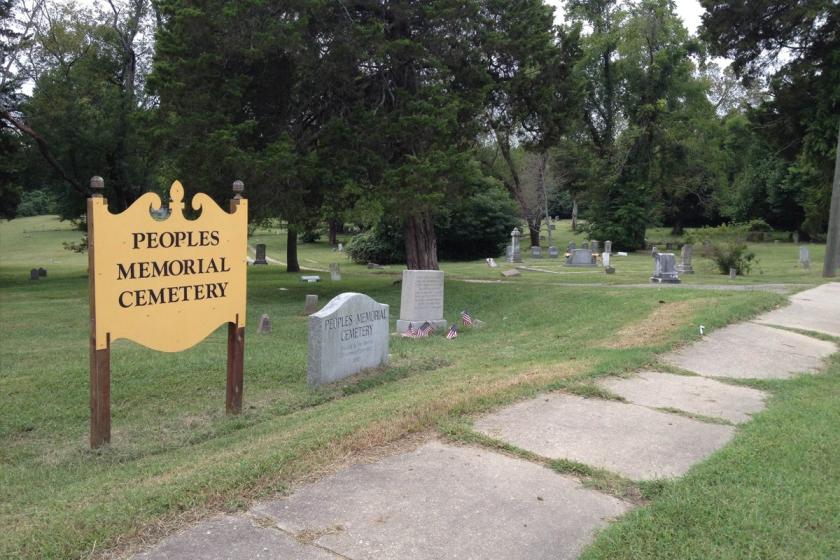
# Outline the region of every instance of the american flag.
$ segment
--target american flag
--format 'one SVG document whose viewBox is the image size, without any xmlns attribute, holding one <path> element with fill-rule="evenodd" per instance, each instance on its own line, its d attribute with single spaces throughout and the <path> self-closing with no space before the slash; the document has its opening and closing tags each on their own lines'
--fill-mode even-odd
<svg viewBox="0 0 840 560">
<path fill-rule="evenodd" d="M 448 331 L 446 335 L 446 338 L 451 340 L 452 339 L 456 338 L 458 335 L 457 328 L 455 324 L 452 324 Z"/>
<path fill-rule="evenodd" d="M 471 316 L 466 309 L 461 312 L 461 318 L 464 326 L 472 326 L 473 324 L 473 320 Z"/>
<path fill-rule="evenodd" d="M 415 338 L 418 336 L 418 332 L 416 328 L 414 327 L 413 323 L 409 323 L 409 325 L 407 331 L 403 333 L 402 334 L 403 337 Z"/>
<path fill-rule="evenodd" d="M 428 321 L 423 323 L 423 325 L 418 329 L 416 337 L 428 337 L 433 330 L 433 327 Z"/>
</svg>

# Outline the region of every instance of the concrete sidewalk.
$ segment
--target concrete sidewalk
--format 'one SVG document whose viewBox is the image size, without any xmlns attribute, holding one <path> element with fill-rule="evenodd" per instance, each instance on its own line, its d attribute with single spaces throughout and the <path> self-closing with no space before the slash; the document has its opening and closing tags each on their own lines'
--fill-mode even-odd
<svg viewBox="0 0 840 560">
<path fill-rule="evenodd" d="M 296 490 L 290 495 L 258 504 L 245 513 L 211 518 L 167 539 L 135 558 L 223 560 L 266 559 L 285 560 L 362 559 L 574 559 L 599 529 L 633 507 L 629 503 L 584 487 L 578 479 L 552 471 L 543 465 L 478 447 L 452 445 L 433 440 L 412 449 L 369 464 L 352 466 Z M 792 296 L 790 306 L 758 317 L 757 321 L 728 326 L 664 358 L 695 376 L 649 371 L 627 378 L 606 378 L 599 383 L 624 401 L 594 399 L 562 394 L 543 395 L 490 413 L 476 422 L 477 431 L 546 458 L 568 460 L 611 471 L 636 481 L 680 475 L 727 443 L 740 424 L 763 409 L 766 395 L 759 390 L 728 384 L 726 378 L 782 378 L 819 371 L 827 355 L 837 351 L 837 344 L 769 326 L 773 325 L 840 336 L 840 284 L 830 284 Z"/>
</svg>

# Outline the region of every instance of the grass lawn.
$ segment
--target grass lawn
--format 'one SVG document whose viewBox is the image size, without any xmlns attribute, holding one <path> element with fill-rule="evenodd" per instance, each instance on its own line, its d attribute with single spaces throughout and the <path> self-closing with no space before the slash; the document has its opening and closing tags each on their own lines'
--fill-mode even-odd
<svg viewBox="0 0 840 560">
<path fill-rule="evenodd" d="M 252 499 L 287 490 L 291 484 L 356 454 L 416 432 L 439 430 L 446 435 L 472 414 L 547 389 L 562 389 L 588 394 L 593 378 L 651 365 L 657 353 L 697 337 L 697 324 L 712 329 L 779 304 L 783 298 L 770 293 L 674 289 L 624 289 L 594 284 L 646 283 L 652 266 L 649 255 L 631 255 L 614 263 L 619 271 L 613 278 L 597 271 L 571 272 L 546 259 L 529 263 L 560 273 L 528 272 L 510 282 L 498 283 L 499 273 L 481 262 L 447 263 L 445 316 L 453 321 L 463 307 L 488 324 L 484 329 L 464 332 L 453 342 L 440 337 L 419 341 L 392 338 L 390 368 L 317 389 L 307 388 L 305 293 L 318 293 L 322 305 L 342 291 L 359 291 L 392 306 L 392 316 L 398 315 L 400 265 L 373 271 L 351 263 L 322 243 L 300 246 L 301 266 L 325 270 L 330 262 L 342 262 L 342 283 L 305 284 L 278 265 L 250 268 L 243 415 L 225 418 L 225 328 L 190 350 L 175 355 L 155 352 L 123 340 L 112 346 L 112 445 L 96 451 L 88 450 L 88 324 L 86 256 L 63 251 L 61 241 L 78 241 L 80 234 L 49 216 L 0 223 L 0 384 L 5 414 L 0 415 L 0 558 L 87 558 L 152 539 L 207 512 L 243 509 Z M 735 443 L 680 482 L 663 486 L 652 507 L 638 511 L 604 535 L 598 546 L 624 538 L 618 531 L 668 503 L 721 511 L 702 485 L 720 477 L 704 471 L 734 453 L 753 455 L 774 441 L 793 456 L 815 439 L 799 435 L 825 431 L 838 412 L 817 405 L 840 391 L 840 374 L 836 363 L 832 375 L 780 385 L 771 409 L 742 431 Z M 778 282 L 815 285 L 821 281 L 817 272 L 796 269 L 797 249 L 791 244 L 762 244 L 754 247 L 768 270 L 765 278 L 744 277 L 734 281 L 705 271 L 696 258 L 697 274 L 685 281 L 700 284 Z M 840 473 L 829 464 L 820 473 L 805 468 L 786 495 L 769 485 L 767 498 L 785 511 L 809 500 L 803 491 L 829 500 L 840 484 Z M 269 256 L 284 261 L 284 235 L 260 230 L 249 242 L 266 242 Z M 824 515 L 807 518 L 825 522 L 823 540 L 837 537 L 838 506 L 821 500 Z M 260 314 L 269 313 L 275 330 L 269 335 L 255 334 Z M 739 486 L 741 464 L 730 466 L 726 486 Z M 48 268 L 48 278 L 30 282 L 28 269 L 40 266 Z M 836 459 L 837 435 L 820 438 Z M 743 467 L 745 477 L 765 462 L 758 458 Z M 663 546 L 676 557 L 681 549 L 663 538 Z M 816 408 L 806 415 L 797 406 L 813 400 Z M 818 263 L 820 247 L 814 245 L 811 258 Z M 753 539 L 755 535 L 738 533 L 730 538 Z M 682 486 L 702 475 L 695 487 Z M 760 478 L 754 491 L 762 494 Z"/>
</svg>

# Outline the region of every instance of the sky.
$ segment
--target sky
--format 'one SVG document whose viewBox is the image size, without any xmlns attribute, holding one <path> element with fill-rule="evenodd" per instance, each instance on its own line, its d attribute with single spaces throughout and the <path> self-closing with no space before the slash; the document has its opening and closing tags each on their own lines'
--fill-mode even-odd
<svg viewBox="0 0 840 560">
<path fill-rule="evenodd" d="M 676 10 L 677 14 L 681 17 L 688 31 L 695 35 L 701 22 L 700 17 L 704 11 L 697 0 L 675 0 Z M 562 22 L 562 0 L 546 0 L 546 3 L 555 7 L 555 18 L 558 22 Z"/>
</svg>

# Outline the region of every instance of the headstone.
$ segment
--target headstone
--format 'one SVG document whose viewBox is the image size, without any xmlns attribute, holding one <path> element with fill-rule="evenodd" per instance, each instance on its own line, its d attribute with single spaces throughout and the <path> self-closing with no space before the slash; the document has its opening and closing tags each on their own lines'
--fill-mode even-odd
<svg viewBox="0 0 840 560">
<path fill-rule="evenodd" d="M 39 278 L 39 274 L 38 269 L 34 268 L 30 270 L 30 280 L 38 280 Z"/>
<path fill-rule="evenodd" d="M 571 254 L 576 248 L 576 245 L 574 241 L 572 241 L 568 243 L 567 248 L 567 253 Z"/>
<path fill-rule="evenodd" d="M 604 252 L 608 253 L 612 253 L 612 243 L 610 240 L 606 240 L 604 246 Z"/>
<path fill-rule="evenodd" d="M 389 306 L 377 302 L 368 296 L 360 293 L 342 293 L 334 298 L 322 309 L 309 317 L 309 333 L 307 379 L 310 386 L 333 382 L 366 369 L 384 366 L 388 363 L 389 341 Z"/>
<path fill-rule="evenodd" d="M 659 250 L 657 246 L 655 245 L 653 245 L 651 249 L 651 254 L 652 256 L 658 254 L 659 252 Z"/>
<path fill-rule="evenodd" d="M 514 228 L 511 234 L 511 249 L 507 259 L 508 262 L 516 263 L 520 263 L 522 262 L 520 250 L 520 240 L 521 234 L 518 229 L 519 228 Z"/>
<path fill-rule="evenodd" d="M 730 267 L 729 272 L 729 278 L 734 280 L 735 278 L 736 280 L 737 273 L 737 269 L 733 267 Z"/>
<path fill-rule="evenodd" d="M 318 295 L 308 294 L 306 296 L 304 313 L 307 315 L 310 315 L 314 313 L 318 310 Z"/>
<path fill-rule="evenodd" d="M 369 262 L 367 265 L 367 268 L 370 269 L 384 269 L 384 266 L 380 265 L 376 263 Z"/>
<path fill-rule="evenodd" d="M 610 268 L 611 253 L 607 252 L 605 252 L 601 254 L 602 264 L 605 268 Z"/>
<path fill-rule="evenodd" d="M 320 282 L 320 276 L 316 275 L 303 275 L 305 276 L 301 276 L 301 280 L 305 282 L 310 283 Z"/>
<path fill-rule="evenodd" d="M 587 241 L 582 244 L 582 249 L 588 250 L 592 250 L 590 248 L 590 243 L 591 242 Z"/>
<path fill-rule="evenodd" d="M 615 272 L 615 268 L 610 266 L 609 266 L 605 268 L 606 275 L 607 274 L 614 274 Z"/>
<path fill-rule="evenodd" d="M 520 270 L 514 269 L 509 269 L 511 270 L 506 270 L 501 272 L 502 276 L 507 277 L 513 277 L 520 276 L 521 274 Z"/>
<path fill-rule="evenodd" d="M 46 277 L 47 275 L 47 270 L 44 268 L 40 268 L 39 266 L 38 271 L 39 278 L 40 277 Z"/>
<path fill-rule="evenodd" d="M 267 334 L 271 332 L 272 328 L 270 319 L 268 314 L 263 314 L 260 319 L 258 330 L 258 334 Z"/>
<path fill-rule="evenodd" d="M 798 231 L 794 231 L 792 235 L 793 241 L 796 244 L 800 243 L 799 242 L 799 235 Z"/>
<path fill-rule="evenodd" d="M 806 246 L 799 246 L 799 262 L 805 270 L 810 270 L 810 257 L 809 248 Z"/>
<path fill-rule="evenodd" d="M 591 240 L 590 243 L 590 249 L 593 253 L 597 254 L 601 251 L 599 251 L 600 245 L 598 240 Z"/>
<path fill-rule="evenodd" d="M 339 242 L 338 245 L 338 252 L 343 252 L 344 250 L 344 248 L 343 243 Z"/>
<path fill-rule="evenodd" d="M 654 271 L 654 275 L 650 278 L 651 282 L 662 283 L 680 283 L 676 269 L 676 259 L 674 253 L 660 253 L 658 252 L 653 254 L 655 267 Z"/>
<path fill-rule="evenodd" d="M 489 268 L 498 268 L 499 265 L 496 263 L 495 259 L 491 257 L 486 259 L 486 262 Z"/>
<path fill-rule="evenodd" d="M 542 258 L 542 256 L 541 247 L 537 246 L 532 246 L 531 249 L 531 254 L 532 258 Z"/>
<path fill-rule="evenodd" d="M 591 251 L 587 248 L 581 249 L 574 249 L 566 260 L 565 266 L 582 267 L 586 267 L 597 266 L 597 265 Z"/>
<path fill-rule="evenodd" d="M 559 251 L 556 246 L 551 246 L 548 248 L 548 252 L 549 258 L 558 258 L 559 256 Z"/>
<path fill-rule="evenodd" d="M 689 244 L 684 244 L 681 250 L 681 263 L 677 267 L 677 271 L 682 274 L 694 274 L 692 263 L 693 245 Z"/>
<path fill-rule="evenodd" d="M 256 257 L 253 264 L 256 265 L 267 265 L 268 263 L 266 259 L 266 244 L 256 244 Z"/>
<path fill-rule="evenodd" d="M 401 333 L 406 331 L 411 323 L 420 324 L 428 322 L 438 331 L 447 329 L 447 323 L 443 316 L 444 288 L 444 271 L 426 270 L 403 270 L 402 277 L 400 318 L 396 323 L 397 332 Z"/>
<path fill-rule="evenodd" d="M 339 263 L 331 263 L 329 268 L 330 272 L 331 280 L 334 281 L 341 281 L 341 276 L 340 267 Z"/>
</svg>

